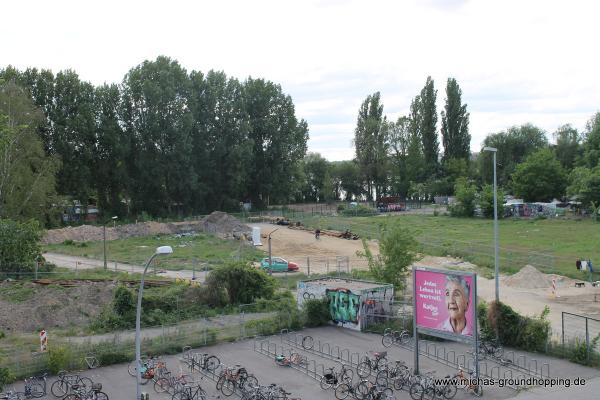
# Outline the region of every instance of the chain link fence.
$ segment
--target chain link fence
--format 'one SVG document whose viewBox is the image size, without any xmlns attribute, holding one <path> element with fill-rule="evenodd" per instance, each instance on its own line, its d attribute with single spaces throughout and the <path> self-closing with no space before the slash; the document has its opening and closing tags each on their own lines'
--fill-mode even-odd
<svg viewBox="0 0 600 400">
<path fill-rule="evenodd" d="M 600 319 L 572 313 L 562 312 L 562 318 L 561 322 L 562 328 L 561 339 L 563 347 L 569 346 L 584 352 L 587 362 L 594 361 L 600 362 Z M 593 357 L 598 360 L 592 360 Z"/>
</svg>

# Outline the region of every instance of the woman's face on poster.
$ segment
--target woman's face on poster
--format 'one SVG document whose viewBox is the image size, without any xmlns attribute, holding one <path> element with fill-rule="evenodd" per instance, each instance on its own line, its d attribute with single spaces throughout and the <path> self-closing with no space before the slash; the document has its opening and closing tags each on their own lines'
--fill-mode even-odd
<svg viewBox="0 0 600 400">
<path fill-rule="evenodd" d="M 451 281 L 446 284 L 446 303 L 449 315 L 451 319 L 464 319 L 468 306 L 468 299 L 466 295 L 464 287 L 457 282 Z"/>
</svg>

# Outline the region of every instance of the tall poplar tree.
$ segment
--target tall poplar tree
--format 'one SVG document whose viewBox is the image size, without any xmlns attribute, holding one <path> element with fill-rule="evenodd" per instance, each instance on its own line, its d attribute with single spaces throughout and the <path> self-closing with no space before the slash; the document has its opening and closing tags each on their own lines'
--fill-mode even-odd
<svg viewBox="0 0 600 400">
<path fill-rule="evenodd" d="M 462 104 L 461 95 L 462 97 L 462 91 L 454 78 L 448 78 L 446 89 L 446 100 L 445 109 L 441 112 L 442 124 L 441 131 L 444 150 L 444 161 L 448 161 L 452 159 L 463 159 L 468 160 L 470 156 L 470 142 L 471 138 L 468 127 L 469 121 L 469 115 L 466 104 Z"/>
<path fill-rule="evenodd" d="M 439 143 L 437 133 L 437 117 L 436 104 L 437 90 L 434 89 L 434 81 L 428 76 L 425 86 L 422 90 L 420 96 L 419 129 L 423 145 L 423 154 L 425 166 L 425 172 L 426 176 L 430 177 L 436 174 L 438 170 L 438 165 Z"/>
</svg>

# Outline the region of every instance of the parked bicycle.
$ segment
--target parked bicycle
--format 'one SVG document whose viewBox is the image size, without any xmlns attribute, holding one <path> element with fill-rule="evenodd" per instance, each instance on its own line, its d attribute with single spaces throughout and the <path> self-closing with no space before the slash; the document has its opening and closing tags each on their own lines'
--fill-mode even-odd
<svg viewBox="0 0 600 400">
<path fill-rule="evenodd" d="M 376 376 L 376 380 L 377 385 L 386 387 L 393 386 L 397 390 L 401 390 L 404 386 L 409 381 L 411 374 L 410 370 L 403 361 L 397 360 L 394 365 L 389 366 L 389 364 L 387 369 L 379 371 Z"/>
<path fill-rule="evenodd" d="M 382 345 L 387 348 L 388 348 L 395 344 L 398 345 L 406 345 L 411 342 L 411 337 L 407 330 L 397 331 L 391 330 L 390 328 L 386 328 L 382 337 Z"/>
<path fill-rule="evenodd" d="M 199 384 L 191 385 L 187 384 L 180 390 L 175 392 L 172 396 L 171 400 L 205 400 L 208 398 L 206 393 Z"/>
<path fill-rule="evenodd" d="M 350 383 L 342 383 L 338 385 L 335 389 L 335 397 L 340 400 L 344 400 L 350 395 L 359 400 L 363 400 L 369 393 L 368 380 L 360 380 L 355 386 Z"/>
<path fill-rule="evenodd" d="M 156 374 L 156 370 L 164 368 L 167 365 L 157 357 L 151 357 L 146 359 L 144 358 L 141 359 L 141 367 L 140 371 L 141 377 L 141 384 L 143 385 L 147 384 L 150 380 L 154 378 Z M 128 365 L 128 373 L 132 376 L 136 377 L 137 363 L 135 359 Z"/>
<path fill-rule="evenodd" d="M 258 385 L 258 381 L 254 375 L 248 374 L 247 370 L 239 365 L 232 367 L 228 367 L 223 370 L 217 382 L 216 387 L 219 390 L 226 396 L 230 396 L 235 392 L 236 387 L 245 390 Z"/>
<path fill-rule="evenodd" d="M 95 353 L 88 353 L 84 358 L 85 362 L 87 365 L 89 369 L 94 369 L 99 367 L 100 363 Z"/>
<path fill-rule="evenodd" d="M 409 394 L 413 400 L 422 400 L 425 394 L 432 391 L 431 390 L 433 383 L 434 378 L 433 375 L 436 371 L 432 371 L 419 375 L 414 375 L 411 377 L 409 389 Z"/>
<path fill-rule="evenodd" d="M 372 360 L 369 356 L 368 353 L 358 365 L 357 370 L 358 376 L 362 378 L 368 377 L 372 371 L 378 371 L 387 369 L 387 352 L 369 352 L 372 353 L 374 358 Z"/>
<path fill-rule="evenodd" d="M 4 393 L 0 393 L 0 400 L 25 400 L 26 398 L 24 393 L 22 392 L 20 392 L 8 391 Z"/>
<path fill-rule="evenodd" d="M 91 390 L 85 387 L 81 387 L 78 385 L 73 385 L 72 387 L 73 393 L 66 396 L 63 400 L 110 400 L 107 394 L 101 391 L 103 386 L 99 383 L 95 383 L 91 385 Z"/>
<path fill-rule="evenodd" d="M 343 363 L 341 363 L 341 368 L 337 373 L 334 367 L 328 368 L 326 373 L 322 377 L 320 381 L 320 386 L 323 390 L 327 390 L 332 387 L 342 383 L 352 384 L 353 378 L 353 370 Z"/>
<path fill-rule="evenodd" d="M 78 385 L 78 387 L 84 387 L 90 390 L 93 384 L 93 382 L 90 378 L 78 375 L 79 374 L 67 374 L 66 371 L 60 371 L 57 376 L 57 380 L 52 383 L 50 390 L 53 396 L 58 397 L 63 397 L 70 393 L 71 389 L 74 385 Z"/>
<path fill-rule="evenodd" d="M 42 374 L 44 375 L 35 376 L 25 379 L 24 386 L 24 394 L 27 399 L 44 397 L 47 393 L 47 374 Z"/>
<path fill-rule="evenodd" d="M 454 377 L 457 381 L 458 387 L 461 388 L 467 392 L 472 394 L 477 397 L 481 397 L 483 394 L 483 390 L 482 386 L 478 384 L 477 380 L 477 376 L 474 371 L 470 370 L 466 376 L 463 369 L 459 367 L 459 371 Z"/>
<path fill-rule="evenodd" d="M 275 356 L 275 363 L 280 366 L 289 366 L 294 365 L 302 367 L 306 366 L 309 363 L 306 357 L 301 355 L 298 353 L 291 353 L 290 357 L 286 357 L 283 355 L 279 355 Z"/>
<path fill-rule="evenodd" d="M 367 393 L 361 400 L 395 400 L 395 398 L 392 389 L 384 386 L 382 387 L 376 384 L 370 382 L 366 382 L 367 389 Z"/>
<path fill-rule="evenodd" d="M 480 360 L 490 355 L 492 358 L 501 359 L 503 354 L 503 348 L 501 344 L 497 340 L 493 339 L 494 340 L 483 340 L 479 341 L 478 355 Z"/>
<path fill-rule="evenodd" d="M 192 382 L 193 380 L 190 375 L 182 374 L 177 376 L 173 376 L 169 370 L 168 372 L 164 373 L 162 377 L 157 379 L 154 384 L 154 390 L 158 393 L 163 393 L 169 391 L 177 392 L 183 390 L 185 385 Z"/>
</svg>

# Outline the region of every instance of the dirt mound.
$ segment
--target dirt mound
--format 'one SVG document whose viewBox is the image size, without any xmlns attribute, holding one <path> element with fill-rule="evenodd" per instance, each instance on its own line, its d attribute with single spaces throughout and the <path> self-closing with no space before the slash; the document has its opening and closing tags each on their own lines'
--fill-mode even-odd
<svg viewBox="0 0 600 400">
<path fill-rule="evenodd" d="M 546 274 L 541 272 L 531 265 L 526 265 L 516 274 L 503 278 L 504 284 L 511 287 L 531 289 L 549 289 L 552 285 L 552 280 L 555 279 L 557 287 L 572 286 L 575 281 L 564 276 L 553 274 Z"/>
<path fill-rule="evenodd" d="M 30 282 L 26 283 L 0 282 L 0 327 L 7 332 L 33 332 L 43 329 L 59 328 L 64 329 L 74 326 L 85 326 L 102 311 L 103 306 L 110 303 L 112 299 L 112 294 L 115 284 L 103 282 L 82 284 L 76 287 L 68 288 L 52 285 L 48 286 L 38 285 Z"/>
<path fill-rule="evenodd" d="M 238 239 L 246 236 L 251 233 L 251 229 L 234 217 L 224 212 L 215 211 L 200 221 L 203 231 L 216 234 L 221 237 L 228 238 L 233 237 Z"/>
<path fill-rule="evenodd" d="M 250 235 L 251 229 L 234 217 L 224 212 L 216 211 L 199 221 L 189 221 L 172 223 L 145 222 L 134 224 L 120 225 L 114 228 L 110 227 L 106 227 L 106 240 L 113 240 L 131 237 L 165 234 L 173 234 L 203 231 L 215 234 L 223 238 L 239 238 Z M 43 244 L 57 244 L 69 240 L 80 242 L 91 241 L 98 241 L 103 240 L 103 226 L 82 225 L 77 227 L 69 227 L 47 231 L 42 241 Z"/>
</svg>

